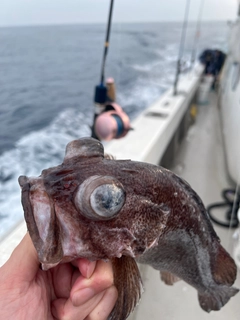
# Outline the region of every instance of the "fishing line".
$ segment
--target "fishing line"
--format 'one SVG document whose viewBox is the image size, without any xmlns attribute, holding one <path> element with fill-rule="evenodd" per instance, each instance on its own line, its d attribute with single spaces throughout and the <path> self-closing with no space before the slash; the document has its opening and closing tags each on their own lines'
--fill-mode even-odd
<svg viewBox="0 0 240 320">
<path fill-rule="evenodd" d="M 185 42 L 187 29 L 188 25 L 188 19 L 190 8 L 190 6 L 191 0 L 187 0 L 185 10 L 185 15 L 182 28 L 181 37 L 180 43 L 179 52 L 177 63 L 176 74 L 174 84 L 174 95 L 177 95 L 177 88 L 180 72 L 181 74 L 181 62 L 185 46 Z"/>
<path fill-rule="evenodd" d="M 122 78 L 122 74 L 123 70 L 122 66 L 123 62 L 122 55 L 122 45 L 123 41 L 122 37 L 123 33 L 122 27 L 122 23 L 118 23 L 114 25 L 117 27 L 117 38 L 115 35 L 115 37 L 117 40 L 117 54 L 116 59 L 119 63 L 116 64 L 117 69 L 116 72 L 116 80 L 117 78 L 119 82 Z"/>
<path fill-rule="evenodd" d="M 200 33 L 201 29 L 202 21 L 203 7 L 204 9 L 205 0 L 202 0 L 200 5 L 198 18 L 196 28 L 196 30 L 194 38 L 192 51 L 191 62 L 192 67 L 194 63 L 196 59 L 196 57 L 197 51 L 200 37 Z"/>
</svg>

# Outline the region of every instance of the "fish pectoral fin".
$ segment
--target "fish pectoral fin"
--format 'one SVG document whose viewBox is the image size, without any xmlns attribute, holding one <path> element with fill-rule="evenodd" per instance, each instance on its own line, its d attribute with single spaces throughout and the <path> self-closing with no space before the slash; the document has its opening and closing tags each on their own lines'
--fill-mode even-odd
<svg viewBox="0 0 240 320">
<path fill-rule="evenodd" d="M 113 258 L 112 261 L 114 277 L 114 283 L 118 291 L 118 299 L 113 310 L 107 320 L 125 320 L 134 309 L 140 298 L 143 290 L 141 277 L 136 261 L 131 257 L 123 256 L 120 258 Z"/>
<path fill-rule="evenodd" d="M 160 271 L 160 276 L 162 281 L 167 285 L 172 285 L 177 282 L 181 280 L 181 279 L 176 276 L 173 274 L 169 272 L 165 271 Z"/>
<path fill-rule="evenodd" d="M 216 311 L 221 309 L 230 299 L 232 297 L 236 295 L 239 291 L 239 289 L 233 287 L 229 287 L 225 285 L 222 285 L 213 290 L 212 293 L 207 292 L 203 294 L 198 294 L 198 297 L 200 305 L 203 310 L 207 312 L 214 310 Z"/>
</svg>

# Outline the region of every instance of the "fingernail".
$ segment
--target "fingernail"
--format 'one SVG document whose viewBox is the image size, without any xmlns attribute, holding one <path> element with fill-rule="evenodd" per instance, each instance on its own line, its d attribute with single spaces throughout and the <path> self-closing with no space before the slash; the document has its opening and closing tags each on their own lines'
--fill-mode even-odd
<svg viewBox="0 0 240 320">
<path fill-rule="evenodd" d="M 79 306 L 84 303 L 90 299 L 95 295 L 95 291 L 91 288 L 86 288 L 79 290 L 74 293 L 73 294 L 71 299 L 74 306 Z"/>
<path fill-rule="evenodd" d="M 92 275 L 95 269 L 96 265 L 96 261 L 89 261 L 88 268 L 87 266 L 86 278 L 87 278 L 89 279 Z"/>
</svg>

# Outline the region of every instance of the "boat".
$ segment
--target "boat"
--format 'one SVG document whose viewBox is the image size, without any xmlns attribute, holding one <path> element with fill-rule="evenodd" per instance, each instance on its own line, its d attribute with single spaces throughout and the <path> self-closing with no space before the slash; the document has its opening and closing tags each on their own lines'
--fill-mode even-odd
<svg viewBox="0 0 240 320">
<path fill-rule="evenodd" d="M 178 92 L 174 95 L 174 88 L 170 89 L 155 102 L 141 113 L 131 124 L 133 129 L 124 138 L 107 143 L 104 150 L 118 159 L 129 159 L 157 164 L 168 168 L 187 180 L 200 196 L 206 206 L 217 201 L 221 201 L 221 191 L 227 187 L 235 188 L 237 194 L 240 183 L 240 150 L 239 146 L 240 126 L 240 40 L 240 17 L 231 25 L 229 31 L 231 35 L 228 55 L 221 75 L 218 92 L 208 90 L 207 95 L 207 103 L 203 104 L 200 98 L 204 67 L 200 64 L 196 64 L 193 69 L 180 77 L 178 85 Z M 222 310 L 209 315 L 203 312 L 199 306 L 195 289 L 181 281 L 170 287 L 162 283 L 158 272 L 150 267 L 140 265 L 140 269 L 145 289 L 141 301 L 129 319 L 134 320 L 150 319 L 179 320 L 191 319 L 198 320 L 211 319 L 222 320 L 228 319 L 235 320 L 239 319 L 240 310 L 239 297 L 234 297 Z M 235 286 L 240 287 L 240 241 L 238 237 L 240 230 L 233 230 L 214 225 L 224 247 L 233 254 L 239 269 Z M 27 230 L 24 221 L 0 243 L 0 266 L 6 261 Z"/>
<path fill-rule="evenodd" d="M 220 81 L 219 96 L 219 103 L 221 110 L 223 129 L 224 146 L 226 154 L 227 166 L 229 175 L 233 182 L 237 185 L 240 183 L 240 151 L 239 144 L 240 128 L 239 124 L 240 116 L 239 104 L 240 90 L 239 81 L 240 83 L 240 46 L 239 42 L 240 36 L 240 16 L 235 22 L 230 25 L 229 52 L 223 69 L 221 83 Z"/>
</svg>

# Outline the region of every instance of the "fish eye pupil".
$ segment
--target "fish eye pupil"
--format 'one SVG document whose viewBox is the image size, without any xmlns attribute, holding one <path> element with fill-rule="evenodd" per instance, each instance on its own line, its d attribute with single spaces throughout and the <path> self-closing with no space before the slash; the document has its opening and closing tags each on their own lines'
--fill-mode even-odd
<svg viewBox="0 0 240 320">
<path fill-rule="evenodd" d="M 124 191 L 120 188 L 114 184 L 105 184 L 97 187 L 92 193 L 90 199 L 91 206 L 95 213 L 101 216 L 107 217 L 111 217 L 113 216 L 118 212 L 119 212 L 123 205 L 125 200 L 124 193 Z"/>
<path fill-rule="evenodd" d="M 112 202 L 110 198 L 106 199 L 103 197 L 102 198 L 102 203 L 104 208 L 106 209 L 110 209 L 111 208 L 111 204 Z"/>
</svg>

